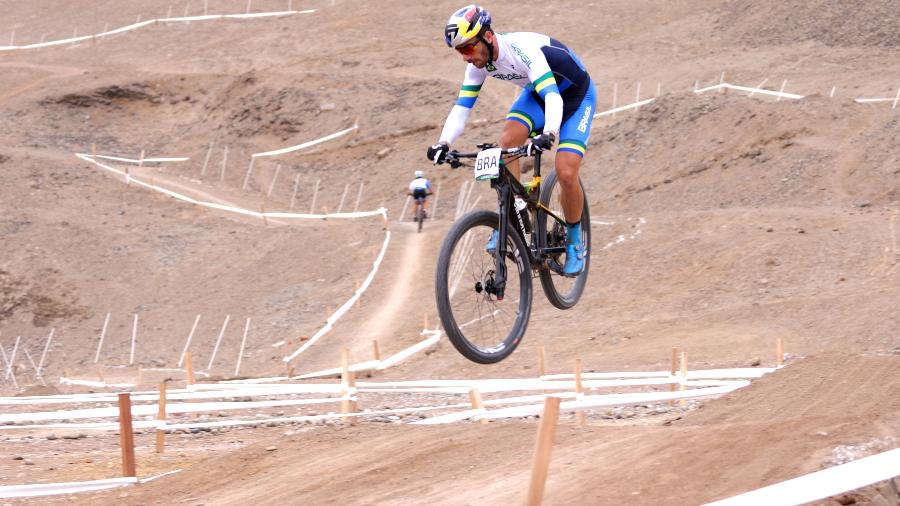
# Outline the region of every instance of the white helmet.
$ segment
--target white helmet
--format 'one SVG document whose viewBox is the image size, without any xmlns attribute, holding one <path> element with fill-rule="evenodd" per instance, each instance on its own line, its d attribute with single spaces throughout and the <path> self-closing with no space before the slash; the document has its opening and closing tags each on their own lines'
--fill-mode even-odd
<svg viewBox="0 0 900 506">
<path fill-rule="evenodd" d="M 415 178 L 424 178 L 425 176 L 423 171 L 421 170 L 416 170 L 414 174 Z"/>
</svg>

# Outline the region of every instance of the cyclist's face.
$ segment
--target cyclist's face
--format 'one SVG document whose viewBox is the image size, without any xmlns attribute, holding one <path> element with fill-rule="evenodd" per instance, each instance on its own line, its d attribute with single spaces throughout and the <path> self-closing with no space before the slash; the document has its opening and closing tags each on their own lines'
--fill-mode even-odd
<svg viewBox="0 0 900 506">
<path fill-rule="evenodd" d="M 487 48 L 485 43 L 479 38 L 478 38 L 468 44 L 456 48 L 466 63 L 470 63 L 479 68 L 483 68 L 487 62 Z M 490 44 L 490 33 L 486 34 L 487 40 Z"/>
</svg>

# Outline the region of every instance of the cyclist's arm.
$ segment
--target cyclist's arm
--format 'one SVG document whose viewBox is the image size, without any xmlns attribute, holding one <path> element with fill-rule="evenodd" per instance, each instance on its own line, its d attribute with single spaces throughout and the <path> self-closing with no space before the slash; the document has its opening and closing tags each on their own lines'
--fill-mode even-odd
<svg viewBox="0 0 900 506">
<path fill-rule="evenodd" d="M 467 64 L 465 77 L 456 103 L 451 110 L 444 125 L 439 141 L 448 145 L 452 144 L 464 130 L 469 114 L 475 103 L 481 88 L 487 76 L 487 71 L 483 69 L 479 69 L 473 65 Z"/>
<path fill-rule="evenodd" d="M 528 67 L 528 76 L 535 90 L 545 102 L 545 120 L 544 133 L 552 132 L 558 140 L 563 111 L 563 101 L 557 83 L 544 54 L 540 49 L 533 49 L 528 52 L 531 63 Z"/>
</svg>

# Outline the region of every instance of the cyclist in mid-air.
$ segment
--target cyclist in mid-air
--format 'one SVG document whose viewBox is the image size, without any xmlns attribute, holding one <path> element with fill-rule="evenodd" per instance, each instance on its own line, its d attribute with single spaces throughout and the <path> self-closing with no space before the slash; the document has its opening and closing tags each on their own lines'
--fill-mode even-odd
<svg viewBox="0 0 900 506">
<path fill-rule="evenodd" d="M 473 4 L 458 10 L 450 16 L 444 32 L 446 44 L 457 50 L 468 65 L 458 99 L 449 114 L 438 142 L 427 149 L 427 157 L 435 163 L 443 162 L 451 145 L 463 131 L 469 114 L 487 77 L 508 81 L 523 88 L 507 115 L 500 141 L 501 148 L 521 146 L 531 137 L 529 151 L 550 150 L 558 138 L 555 166 L 561 187 L 561 201 L 567 225 L 566 261 L 563 270 L 565 275 L 575 277 L 584 269 L 585 246 L 582 242 L 580 224 L 584 198 L 578 179 L 579 166 L 585 154 L 595 107 L 595 91 L 593 82 L 585 67 L 575 54 L 562 43 L 546 35 L 526 32 L 496 34 L 491 27 L 491 16 L 483 7 Z M 518 179 L 520 172 L 518 160 L 510 160 L 506 166 Z M 486 247 L 489 252 L 496 249 L 496 230 Z"/>
<path fill-rule="evenodd" d="M 408 194 L 412 196 L 415 201 L 415 206 L 418 206 L 420 197 L 421 199 L 423 211 L 423 216 L 427 217 L 427 197 L 432 194 L 431 185 L 429 180 L 425 178 L 424 172 L 420 170 L 416 170 L 414 174 L 414 178 L 410 183 L 408 187 Z M 414 220 L 416 220 L 418 215 L 418 211 L 417 207 L 414 207 L 413 214 Z"/>
</svg>

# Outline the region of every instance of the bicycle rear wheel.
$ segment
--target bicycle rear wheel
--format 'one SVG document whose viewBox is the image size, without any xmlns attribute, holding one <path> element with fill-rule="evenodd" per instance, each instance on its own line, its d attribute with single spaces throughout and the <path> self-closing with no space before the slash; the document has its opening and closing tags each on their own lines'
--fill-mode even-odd
<svg viewBox="0 0 900 506">
<path fill-rule="evenodd" d="M 565 310 L 573 307 L 579 300 L 584 290 L 587 281 L 590 264 L 591 246 L 590 240 L 591 236 L 590 216 L 586 193 L 582 184 L 584 199 L 581 221 L 582 242 L 586 247 L 584 271 L 578 276 L 573 279 L 562 275 L 562 266 L 565 261 L 565 254 L 561 253 L 550 258 L 550 268 L 539 270 L 540 279 L 543 290 L 550 303 L 557 308 Z M 563 210 L 560 199 L 561 188 L 558 182 L 558 178 L 555 169 L 545 177 L 541 187 L 540 202 L 558 216 L 563 217 Z M 538 219 L 543 221 L 547 232 L 547 247 L 560 247 L 566 245 L 566 226 L 544 213 L 538 213 Z"/>
<path fill-rule="evenodd" d="M 424 208 L 424 201 L 419 201 L 417 207 L 418 228 L 417 232 L 422 232 L 423 223 L 425 215 Z"/>
<path fill-rule="evenodd" d="M 526 330 L 532 305 L 532 278 L 525 245 L 520 237 L 508 226 L 506 265 L 507 277 L 504 298 L 500 300 L 489 292 L 495 278 L 496 263 L 494 255 L 486 252 L 486 244 L 499 223 L 499 215 L 495 212 L 483 210 L 469 213 L 454 223 L 443 242 L 438 260 L 436 276 L 436 298 L 439 315 L 445 331 L 454 347 L 469 360 L 483 364 L 500 362 L 515 350 Z"/>
</svg>

